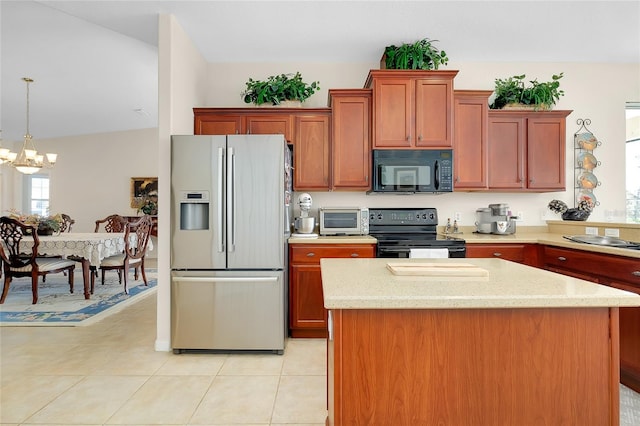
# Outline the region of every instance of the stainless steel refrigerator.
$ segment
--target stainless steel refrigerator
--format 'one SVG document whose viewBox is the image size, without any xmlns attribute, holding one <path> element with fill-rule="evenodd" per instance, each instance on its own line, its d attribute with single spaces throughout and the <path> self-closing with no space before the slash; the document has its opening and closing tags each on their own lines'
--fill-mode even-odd
<svg viewBox="0 0 640 426">
<path fill-rule="evenodd" d="M 282 135 L 230 135 L 226 136 L 172 136 L 171 147 L 171 319 L 172 347 L 176 353 L 189 349 L 210 350 L 267 350 L 283 354 L 287 327 L 287 239 L 290 233 L 291 213 L 291 156 Z"/>
</svg>

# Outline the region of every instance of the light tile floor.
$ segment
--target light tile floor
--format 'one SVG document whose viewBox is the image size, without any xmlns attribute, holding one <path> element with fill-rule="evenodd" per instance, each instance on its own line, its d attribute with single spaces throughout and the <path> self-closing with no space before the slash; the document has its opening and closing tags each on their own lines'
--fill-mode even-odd
<svg viewBox="0 0 640 426">
<path fill-rule="evenodd" d="M 325 341 L 320 339 L 289 339 L 283 356 L 268 354 L 180 354 L 154 351 L 156 296 L 150 296 L 94 325 L 83 327 L 0 327 L 0 421 L 1 425 L 150 425 L 161 424 L 184 425 L 251 425 L 255 426 L 280 425 L 324 425 L 326 410 Z M 640 395 L 621 386 L 621 425 L 640 425 Z"/>
</svg>

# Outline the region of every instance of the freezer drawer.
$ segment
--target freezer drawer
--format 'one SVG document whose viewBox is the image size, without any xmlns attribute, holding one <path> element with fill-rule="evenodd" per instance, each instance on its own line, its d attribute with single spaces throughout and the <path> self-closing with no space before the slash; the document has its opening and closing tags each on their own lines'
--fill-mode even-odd
<svg viewBox="0 0 640 426">
<path fill-rule="evenodd" d="M 285 317 L 285 290 L 282 271 L 200 271 L 194 272 L 172 271 L 171 310 L 171 335 L 173 352 L 189 349 L 214 350 L 266 350 L 283 354 L 286 328 Z"/>
</svg>

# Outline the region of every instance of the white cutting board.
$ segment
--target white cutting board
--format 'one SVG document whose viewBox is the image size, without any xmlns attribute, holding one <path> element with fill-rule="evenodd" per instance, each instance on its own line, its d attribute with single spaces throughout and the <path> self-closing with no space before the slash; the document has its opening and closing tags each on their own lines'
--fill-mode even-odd
<svg viewBox="0 0 640 426">
<path fill-rule="evenodd" d="M 424 262 L 388 262 L 387 267 L 394 275 L 430 276 L 437 277 L 488 277 L 488 271 L 475 265 L 466 263 L 446 263 Z"/>
</svg>

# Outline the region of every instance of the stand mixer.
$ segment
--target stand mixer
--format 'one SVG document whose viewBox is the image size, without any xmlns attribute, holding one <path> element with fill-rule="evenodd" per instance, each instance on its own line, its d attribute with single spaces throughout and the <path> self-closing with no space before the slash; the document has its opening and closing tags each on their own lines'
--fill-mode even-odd
<svg viewBox="0 0 640 426">
<path fill-rule="evenodd" d="M 298 196 L 297 204 L 298 203 L 300 210 L 300 216 L 295 218 L 294 227 L 295 231 L 291 236 L 299 237 L 314 238 L 318 236 L 318 234 L 313 232 L 315 228 L 315 217 L 308 215 L 312 205 L 312 197 L 307 193 L 303 193 Z"/>
</svg>

